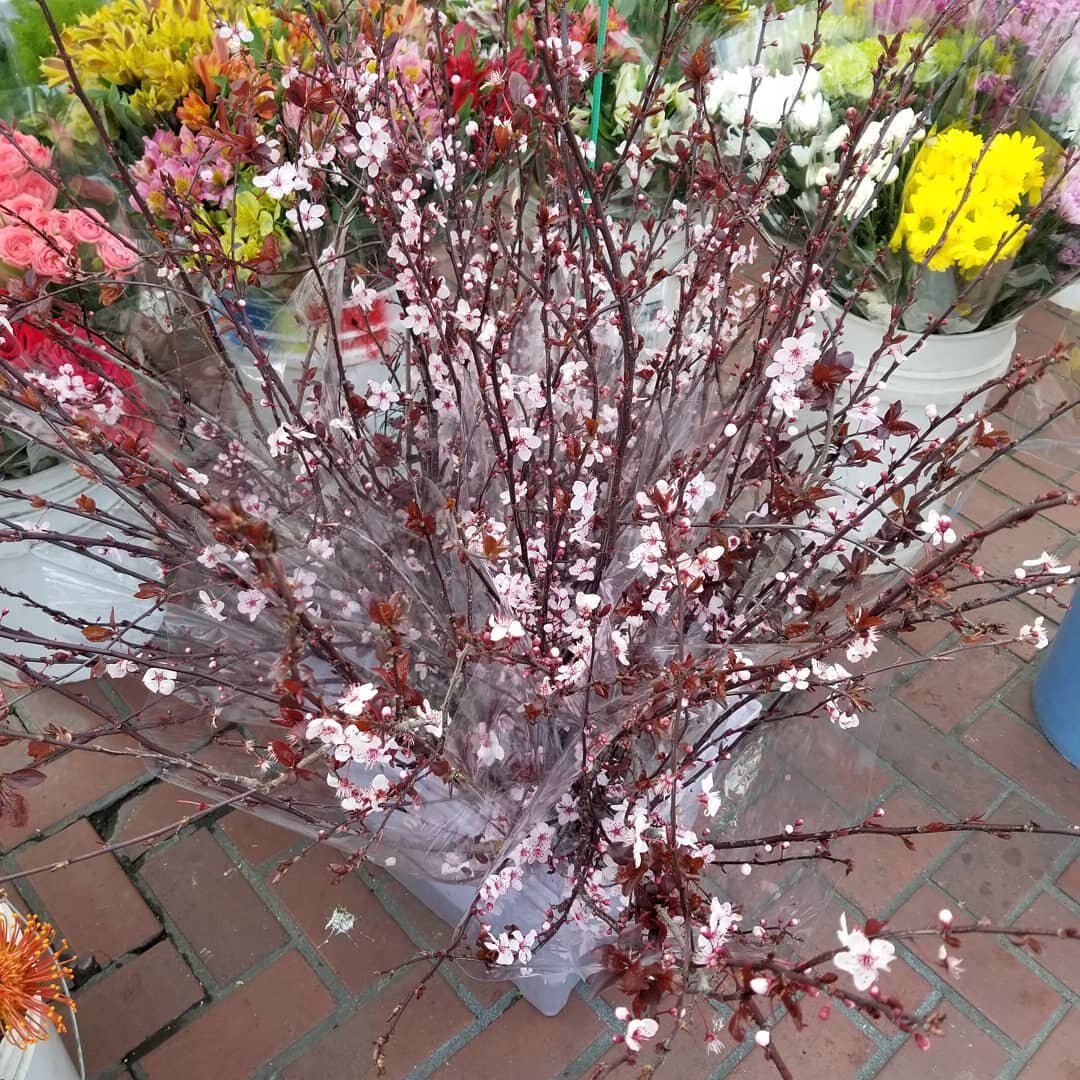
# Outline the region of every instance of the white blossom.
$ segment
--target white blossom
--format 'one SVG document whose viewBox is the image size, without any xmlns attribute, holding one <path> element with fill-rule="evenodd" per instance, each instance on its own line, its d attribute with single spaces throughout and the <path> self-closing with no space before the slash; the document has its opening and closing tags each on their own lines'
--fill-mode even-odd
<svg viewBox="0 0 1080 1080">
<path fill-rule="evenodd" d="M 632 1053 L 638 1053 L 641 1049 L 641 1041 L 653 1038 L 658 1032 L 660 1026 L 654 1018 L 634 1018 L 625 1006 L 618 1006 L 615 1011 L 616 1018 L 627 1025 L 623 1040 L 628 1050 Z"/>
<path fill-rule="evenodd" d="M 377 696 L 378 690 L 372 683 L 353 684 L 339 700 L 339 707 L 346 716 L 355 717 L 361 716 L 367 704 Z"/>
<path fill-rule="evenodd" d="M 935 547 L 941 547 L 954 543 L 958 537 L 952 526 L 952 519 L 948 516 L 939 514 L 936 510 L 930 509 L 925 518 L 917 527 L 917 531 L 929 542 Z"/>
<path fill-rule="evenodd" d="M 226 618 L 224 611 L 225 604 L 223 600 L 217 599 L 204 590 L 199 590 L 199 609 L 210 618 L 218 622 L 224 622 Z"/>
<path fill-rule="evenodd" d="M 297 208 L 292 208 L 286 211 L 286 218 L 293 227 L 301 229 L 307 233 L 318 231 L 323 225 L 327 210 L 325 206 L 313 203 L 305 198 L 300 201 Z"/>
<path fill-rule="evenodd" d="M 268 599 L 260 590 L 254 589 L 240 591 L 237 597 L 237 606 L 240 614 L 247 615 L 250 621 L 254 622 L 268 604 Z"/>
<path fill-rule="evenodd" d="M 857 991 L 866 992 L 877 980 L 877 971 L 887 971 L 895 956 L 895 947 L 890 941 L 880 938 L 870 939 L 860 930 L 847 931 L 846 913 L 841 913 L 841 929 L 836 933 L 844 949 L 833 957 L 834 966 L 851 975 Z"/>
<path fill-rule="evenodd" d="M 480 724 L 477 729 L 479 740 L 476 753 L 479 763 L 483 766 L 489 768 L 498 761 L 502 761 L 505 757 L 505 752 L 495 732 L 486 725 Z"/>
<path fill-rule="evenodd" d="M 1032 624 L 1021 626 L 1017 639 L 1020 642 L 1034 646 L 1038 650 L 1046 648 L 1049 643 L 1049 636 L 1043 625 L 1045 617 L 1037 616 Z"/>
<path fill-rule="evenodd" d="M 154 693 L 165 696 L 170 695 L 176 688 L 176 672 L 159 668 L 153 667 L 146 670 L 142 680 L 147 689 Z"/>
</svg>

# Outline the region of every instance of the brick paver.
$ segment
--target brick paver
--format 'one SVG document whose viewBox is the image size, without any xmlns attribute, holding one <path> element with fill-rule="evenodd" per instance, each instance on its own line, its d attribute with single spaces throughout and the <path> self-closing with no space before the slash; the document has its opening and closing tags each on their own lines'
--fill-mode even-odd
<svg viewBox="0 0 1080 1080">
<path fill-rule="evenodd" d="M 61 870 L 38 875 L 28 881 L 54 923 L 84 960 L 92 956 L 99 965 L 104 965 L 144 945 L 161 934 L 160 924 L 128 878 L 113 855 L 105 854 Z M 29 846 L 16 857 L 20 870 L 46 865 L 86 853 L 103 843 L 88 821 L 79 821 L 38 844 Z"/>
<path fill-rule="evenodd" d="M 285 943 L 286 933 L 209 832 L 201 830 L 184 837 L 146 860 L 140 870 L 140 878 L 149 887 L 157 901 L 168 913 L 216 983 L 223 986 L 242 975 L 258 960 L 266 956 Z M 227 917 L 230 912 L 244 912 L 241 919 Z"/>
<path fill-rule="evenodd" d="M 138 1047 L 202 999 L 204 992 L 173 944 L 163 940 L 91 980 L 78 995 L 78 1019 L 81 1031 L 94 1033 L 94 1037 L 83 1039 L 87 1073 L 94 1076 Z"/>
<path fill-rule="evenodd" d="M 151 848 L 136 845 L 18 883 L 13 900 L 53 917 L 81 955 L 76 984 L 82 1042 L 91 1080 L 363 1080 L 376 1074 L 371 1045 L 411 986 L 410 974 L 376 974 L 448 941 L 449 929 L 381 870 L 333 882 L 330 851 L 318 848 L 275 883 L 277 864 L 303 846 L 298 834 L 234 810 L 181 827 Z M 893 686 L 874 685 L 880 708 L 854 734 L 827 730 L 812 746 L 798 732 L 781 748 L 786 771 L 771 794 L 778 815 L 819 807 L 829 824 L 842 824 L 880 803 L 894 824 L 982 812 L 995 819 L 1060 823 L 1080 818 L 1080 779 L 1038 732 L 1030 704 L 1031 650 L 1003 646 L 978 650 L 955 662 L 906 668 Z M 988 936 L 966 942 L 959 981 L 944 980 L 933 944 L 905 950 L 881 985 L 911 1007 L 941 1013 L 944 1036 L 926 1053 L 882 1020 L 874 1023 L 836 1007 L 824 1023 L 807 1003 L 808 1030 L 798 1035 L 789 1016 L 776 1016 L 773 1040 L 797 1078 L 847 1080 L 1076 1080 L 1080 1075 L 1080 945 L 1051 942 L 1039 956 Z M 833 850 L 856 859 L 854 874 L 822 872 L 798 948 L 811 954 L 834 943 L 838 914 L 889 916 L 894 927 L 927 923 L 943 905 L 1014 925 L 1080 925 L 1080 843 L 1059 838 L 935 835 L 920 838 L 915 848 L 851 839 Z M 620 995 L 574 996 L 559 1018 L 543 1019 L 505 983 L 475 980 L 450 965 L 414 1004 L 387 1051 L 386 1076 L 394 1080 L 583 1080 L 625 1058 L 612 1010 Z M 44 764 L 50 783 L 26 790 L 32 818 L 25 828 L 0 827 L 6 873 L 23 870 L 152 831 L 195 812 L 205 795 L 153 779 L 134 757 L 94 755 L 67 749 Z M 616 1076 L 718 1080 L 776 1076 L 760 1047 L 734 1043 L 722 1015 L 695 1004 L 671 1053 L 658 1059 L 654 1045 Z M 1062 482 L 1080 487 L 1073 469 L 1032 456 L 996 464 L 957 512 L 977 525 Z M 996 540 L 985 561 L 1006 571 L 1044 548 L 1076 554 L 1080 509 L 1067 507 L 1047 522 L 1032 522 Z M 14 717 L 32 730 L 51 723 L 77 732 L 94 723 L 103 688 L 81 685 L 64 694 L 34 694 L 17 701 Z M 208 734 L 180 703 L 152 702 L 138 684 L 112 687 L 133 709 L 154 708 L 163 738 L 188 750 L 204 742 Z M 921 628 L 890 647 L 906 659 L 949 648 L 951 629 Z M 1020 344 L 1038 349 L 1061 334 L 1056 315 L 1038 313 Z M 335 906 L 357 917 L 351 932 L 330 937 L 324 926 Z M 220 761 L 237 759 L 238 732 L 199 751 Z M 0 748 L 4 769 L 30 764 L 21 743 Z M 1059 617 L 1040 599 L 1024 598 L 1008 614 L 1037 610 Z M 713 1025 L 722 1044 L 718 1055 L 705 1052 L 706 1025 Z M 761 873 L 749 881 L 764 888 L 785 875 Z M 662 1017 L 661 1039 L 675 1021 Z M 113 749 L 132 745 L 117 733 Z"/>
<path fill-rule="evenodd" d="M 264 1063 L 314 1027 L 332 1011 L 333 1000 L 313 970 L 297 952 L 290 952 L 249 980 L 236 987 L 223 999 L 207 1006 L 166 1042 L 138 1061 L 139 1070 L 150 1080 L 187 1080 L 250 1076 Z"/>
</svg>

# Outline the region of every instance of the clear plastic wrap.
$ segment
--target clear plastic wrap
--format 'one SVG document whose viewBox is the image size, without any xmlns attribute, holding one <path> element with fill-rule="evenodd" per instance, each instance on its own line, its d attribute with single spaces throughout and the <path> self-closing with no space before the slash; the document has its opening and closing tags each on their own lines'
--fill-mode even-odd
<svg viewBox="0 0 1080 1080">
<path fill-rule="evenodd" d="M 450 491 L 491 480 L 488 462 L 446 463 L 445 484 L 401 493 L 404 525 L 355 511 L 345 487 L 312 492 L 269 460 L 258 475 L 275 489 L 247 495 L 290 512 L 275 521 L 277 572 L 299 588 L 312 611 L 337 610 L 333 650 L 356 668 L 356 679 L 395 679 L 361 619 L 346 617 L 351 605 L 389 626 L 398 618 L 428 628 L 411 642 L 416 660 L 407 677 L 423 701 L 396 741 L 434 740 L 444 763 L 438 773 L 425 773 L 388 814 L 378 810 L 388 775 L 386 736 L 334 723 L 308 729 L 309 738 L 323 739 L 326 757 L 319 755 L 274 796 L 303 811 L 299 816 L 262 805 L 257 812 L 301 832 L 305 813 L 329 845 L 384 866 L 448 923 L 470 922 L 468 941 L 481 924 L 537 930 L 559 920 L 559 932 L 524 965 L 470 964 L 466 970 L 479 978 L 519 980 L 524 993 L 546 1013 L 558 1010 L 576 980 L 602 971 L 601 947 L 615 940 L 606 921 L 578 901 L 566 879 L 548 869 L 546 854 L 573 826 L 575 787 L 583 777 L 583 729 L 591 741 L 617 738 L 626 719 L 647 706 L 657 677 L 679 656 L 679 648 L 662 636 L 633 647 L 628 665 L 639 676 L 609 701 L 578 695 L 545 708 L 518 668 L 487 664 L 463 674 L 445 659 L 453 654 L 445 612 L 469 610 L 480 623 L 499 615 L 499 580 L 469 595 L 446 561 L 461 557 L 451 549 L 429 566 L 414 522 L 448 504 Z M 798 820 L 820 829 L 849 823 L 871 808 L 875 717 L 866 715 L 861 734 L 793 721 L 781 752 L 765 751 L 777 738 L 767 724 L 785 711 L 776 693 L 760 700 L 733 691 L 725 703 L 687 708 L 678 738 L 712 766 L 687 774 L 672 790 L 679 828 L 732 837 L 771 836 Z M 310 278 L 273 320 L 276 327 L 289 319 L 311 374 L 282 380 L 291 391 L 308 382 L 325 389 L 310 398 L 314 416 L 327 387 L 346 381 L 354 392 L 376 399 L 386 373 L 381 349 L 400 333 L 393 296 L 381 295 L 332 328 L 318 318 L 318 289 Z M 827 879 L 812 862 L 761 866 L 744 876 L 741 855 L 706 872 L 720 875 L 718 890 L 747 911 L 808 923 L 832 905 Z M 262 718 L 248 695 L 234 703 L 227 690 L 229 671 L 221 669 L 221 685 L 206 702 L 223 720 L 240 723 L 262 755 L 289 757 L 278 701 L 268 696 Z M 610 841 L 621 848 L 633 841 L 634 786 L 630 778 L 662 768 L 674 734 L 664 723 L 651 742 L 638 737 L 624 775 L 610 781 L 624 790 L 621 833 Z M 212 618 L 175 610 L 165 625 L 176 654 L 195 643 L 204 648 L 224 633 Z M 327 658 L 304 654 L 295 661 L 325 700 L 345 699 L 350 689 Z M 317 500 L 340 526 L 333 559 L 313 563 L 307 526 Z M 662 426 L 668 438 L 682 440 L 709 415 L 689 396 L 667 402 Z M 286 684 L 273 638 L 256 619 L 250 627 L 250 654 Z M 604 882 L 592 882 L 592 899 L 617 912 L 627 900 L 614 861 Z M 732 661 L 729 652 L 696 627 L 681 647 L 699 657 L 715 656 L 719 669 Z M 458 539 L 462 551 L 491 552 L 503 541 L 480 520 Z M 609 624 L 603 621 L 597 635 L 594 680 L 615 675 Z M 662 466 L 664 443 L 642 437 L 635 461 L 645 477 Z M 835 802 L 811 777 L 843 776 L 843 802 Z M 773 662 L 790 650 L 748 646 L 747 662 Z M 278 336 L 263 335 L 258 343 L 272 368 L 279 366 Z M 602 588 L 613 597 L 635 576 L 624 565 Z M 282 392 L 265 373 L 256 383 L 267 408 Z M 530 351 L 514 354 L 515 377 L 527 379 Z M 381 415 L 375 407 L 361 421 L 377 434 Z M 705 815 L 713 792 L 724 807 L 713 819 Z M 344 762 L 326 782 L 327 757 Z M 358 809 L 371 810 L 359 827 L 350 814 Z M 170 779 L 191 783 L 190 772 Z"/>
</svg>

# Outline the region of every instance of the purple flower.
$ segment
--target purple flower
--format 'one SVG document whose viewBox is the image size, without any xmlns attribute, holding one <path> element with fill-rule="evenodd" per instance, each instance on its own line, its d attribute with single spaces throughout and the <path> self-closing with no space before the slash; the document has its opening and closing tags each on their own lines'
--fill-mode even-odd
<svg viewBox="0 0 1080 1080">
<path fill-rule="evenodd" d="M 1071 225 L 1080 225 L 1080 165 L 1073 167 L 1059 191 L 1057 205 L 1057 211 L 1064 220 Z M 1064 251 L 1061 255 L 1064 259 Z"/>
<path fill-rule="evenodd" d="M 1064 39 L 1070 35 L 1076 21 L 1080 16 L 1080 0 L 1002 0 L 1005 16 L 1000 22 L 998 33 L 999 39 L 1016 41 L 1036 52 L 1048 51 L 1049 56 Z"/>
</svg>

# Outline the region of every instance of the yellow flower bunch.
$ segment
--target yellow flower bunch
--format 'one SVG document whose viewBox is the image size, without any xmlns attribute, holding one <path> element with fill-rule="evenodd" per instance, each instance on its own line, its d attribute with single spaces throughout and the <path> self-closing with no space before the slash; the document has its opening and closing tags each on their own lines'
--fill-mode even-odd
<svg viewBox="0 0 1080 1080">
<path fill-rule="evenodd" d="M 129 103 L 137 115 L 147 118 L 155 114 L 169 112 L 186 93 L 200 84 L 195 60 L 214 51 L 217 36 L 214 25 L 220 20 L 229 23 L 243 22 L 251 29 L 268 30 L 275 18 L 266 0 L 164 0 L 114 0 L 85 15 L 63 31 L 63 41 L 81 81 L 90 89 L 116 88 L 130 94 Z M 62 60 L 55 57 L 42 61 L 42 72 L 49 86 L 62 85 L 69 80 Z"/>
<path fill-rule="evenodd" d="M 223 247 L 231 257 L 241 262 L 255 259 L 262 250 L 266 238 L 276 233 L 279 243 L 284 242 L 284 236 L 277 219 L 279 204 L 262 192 L 243 191 L 236 196 L 231 212 L 216 215 L 220 220 L 223 216 Z"/>
<path fill-rule="evenodd" d="M 954 127 L 928 139 L 915 160 L 907 182 L 903 210 L 891 242 L 893 250 L 905 248 L 914 261 L 938 272 L 955 268 L 972 277 L 992 262 L 1013 257 L 1022 245 L 1029 229 L 1017 212 L 1025 202 L 1037 201 L 1044 187 L 1043 149 L 1033 136 L 1014 132 L 992 136 L 988 144 L 980 134 Z"/>
</svg>

